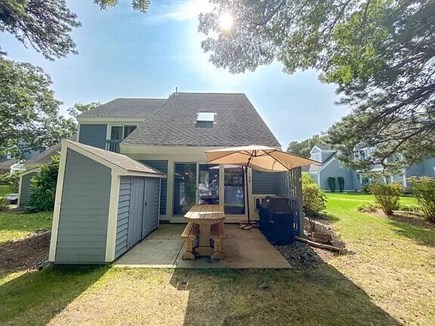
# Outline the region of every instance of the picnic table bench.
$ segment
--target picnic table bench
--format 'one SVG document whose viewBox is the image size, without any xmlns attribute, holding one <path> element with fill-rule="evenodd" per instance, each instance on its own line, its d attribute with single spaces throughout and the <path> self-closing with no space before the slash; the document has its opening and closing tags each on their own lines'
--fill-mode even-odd
<svg viewBox="0 0 435 326">
<path fill-rule="evenodd" d="M 183 232 L 182 237 L 185 242 L 185 251 L 181 259 L 195 259 L 195 255 L 202 256 L 210 256 L 214 259 L 223 259 L 222 248 L 222 239 L 224 235 L 224 226 L 223 222 L 225 218 L 224 210 L 222 205 L 195 205 L 184 216 L 189 222 Z M 193 243 L 197 237 L 199 240 L 199 246 L 194 247 Z M 212 241 L 213 246 L 209 245 Z"/>
</svg>

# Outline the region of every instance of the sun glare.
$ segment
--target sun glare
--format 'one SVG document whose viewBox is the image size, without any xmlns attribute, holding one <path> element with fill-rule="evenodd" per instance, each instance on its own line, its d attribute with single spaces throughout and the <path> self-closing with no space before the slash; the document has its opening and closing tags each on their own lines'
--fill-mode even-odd
<svg viewBox="0 0 435 326">
<path fill-rule="evenodd" d="M 230 13 L 226 12 L 227 13 L 223 13 L 219 18 L 219 25 L 222 30 L 230 30 L 233 25 L 233 17 Z"/>
</svg>

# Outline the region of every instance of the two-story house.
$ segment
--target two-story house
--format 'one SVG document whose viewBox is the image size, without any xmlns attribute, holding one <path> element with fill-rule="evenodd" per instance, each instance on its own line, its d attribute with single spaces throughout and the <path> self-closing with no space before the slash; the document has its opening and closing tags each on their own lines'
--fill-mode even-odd
<svg viewBox="0 0 435 326">
<path fill-rule="evenodd" d="M 414 176 L 428 176 L 435 177 L 435 158 L 425 160 L 420 164 L 412 166 L 401 173 L 396 175 L 378 176 L 376 178 L 371 174 L 363 173 L 344 166 L 337 157 L 337 151 L 328 145 L 318 144 L 313 147 L 310 152 L 310 158 L 317 161 L 322 164 L 317 166 L 312 164 L 308 171 L 312 178 L 319 186 L 322 190 L 329 191 L 328 178 L 333 177 L 335 178 L 340 177 L 344 177 L 344 191 L 360 191 L 364 186 L 368 186 L 375 181 L 386 183 L 396 182 L 400 183 L 407 188 L 407 178 Z M 355 150 L 354 159 L 356 160 L 369 158 L 373 149 L 369 148 L 360 148 Z M 381 173 L 382 169 L 381 165 L 375 165 L 371 170 L 372 173 Z"/>
<path fill-rule="evenodd" d="M 166 174 L 168 178 L 162 182 L 160 211 L 162 220 L 167 220 L 172 222 L 183 221 L 183 213 L 189 204 L 196 201 L 205 187 L 209 187 L 213 177 L 220 186 L 219 200 L 224 204 L 230 220 L 239 220 L 245 213 L 245 194 L 241 192 L 244 188 L 243 168 L 234 166 L 212 166 L 206 163 L 205 151 L 216 148 L 257 144 L 280 148 L 280 144 L 244 94 L 194 93 L 174 93 L 167 99 L 116 99 L 82 114 L 77 117 L 79 123 L 78 142 L 100 148 L 124 154 Z M 275 193 L 273 178 L 277 176 L 253 171 L 253 194 L 268 194 Z M 183 184 L 183 188 L 195 189 L 195 191 L 184 192 L 178 179 L 181 175 L 188 176 L 189 185 Z"/>
<path fill-rule="evenodd" d="M 210 203 L 223 205 L 227 223 L 246 220 L 249 211 L 251 218 L 255 219 L 256 199 L 270 195 L 279 195 L 288 185 L 289 179 L 285 173 L 268 173 L 247 169 L 247 179 L 244 166 L 207 164 L 206 151 L 214 149 L 256 144 L 280 148 L 280 144 L 253 106 L 245 94 L 207 93 L 174 93 L 166 99 L 134 99 L 120 98 L 99 106 L 78 116 L 79 129 L 76 142 L 66 141 L 62 145 L 50 255 L 50 260 L 59 263 L 83 263 L 112 261 L 162 223 L 185 223 L 184 215 L 193 204 Z M 147 220 L 132 220 L 135 215 L 147 216 Z M 295 211 L 298 219 L 302 216 Z"/>
</svg>

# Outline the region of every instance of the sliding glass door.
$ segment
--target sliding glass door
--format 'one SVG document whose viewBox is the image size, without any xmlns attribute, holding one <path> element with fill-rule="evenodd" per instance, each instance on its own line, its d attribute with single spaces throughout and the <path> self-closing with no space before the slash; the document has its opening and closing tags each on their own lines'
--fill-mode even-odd
<svg viewBox="0 0 435 326">
<path fill-rule="evenodd" d="M 241 215 L 245 214 L 245 176 L 243 167 L 227 165 L 222 168 L 224 168 L 224 210 L 226 214 L 234 214 Z"/>
<path fill-rule="evenodd" d="M 173 215 L 182 216 L 195 204 L 203 205 L 206 204 L 219 204 L 224 205 L 224 210 L 227 215 L 245 215 L 245 171 L 243 167 L 230 165 L 223 166 L 199 163 L 175 163 L 174 170 Z"/>
<path fill-rule="evenodd" d="M 219 165 L 199 164 L 198 189 L 198 204 L 220 204 L 219 197 L 219 181 L 220 169 Z"/>
<path fill-rule="evenodd" d="M 174 180 L 173 215 L 183 215 L 195 204 L 196 200 L 196 188 L 197 190 L 196 181 L 197 183 L 196 173 L 197 163 L 176 163 L 174 169 Z"/>
</svg>

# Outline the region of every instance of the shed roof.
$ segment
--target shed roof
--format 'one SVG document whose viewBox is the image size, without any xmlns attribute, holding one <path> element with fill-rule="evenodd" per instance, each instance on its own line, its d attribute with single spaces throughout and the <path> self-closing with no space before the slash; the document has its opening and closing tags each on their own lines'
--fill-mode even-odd
<svg viewBox="0 0 435 326">
<path fill-rule="evenodd" d="M 81 153 L 91 158 L 99 158 L 107 164 L 104 165 L 114 166 L 124 170 L 127 174 L 132 173 L 137 173 L 165 177 L 165 174 L 159 171 L 148 166 L 138 162 L 125 155 L 112 152 L 69 140 L 65 140 L 62 142 L 62 146 L 66 146 L 73 149 L 77 150 Z"/>
<path fill-rule="evenodd" d="M 61 143 L 58 143 L 48 148 L 44 151 L 36 155 L 30 159 L 25 162 L 25 166 L 27 167 L 31 167 L 39 165 L 44 164 L 50 163 L 52 157 L 60 152 L 61 148 Z M 67 138 L 68 140 L 72 140 L 77 138 L 77 135 L 73 135 Z"/>
<path fill-rule="evenodd" d="M 280 147 L 279 143 L 245 94 L 239 93 L 173 93 L 163 105 L 151 114 L 122 142 L 122 146 L 127 145 L 176 146 L 201 146 L 205 147 L 222 146 L 240 146 L 256 144 L 274 147 Z M 210 112 L 215 113 L 215 121 L 201 124 L 197 122 L 198 112 Z"/>
<path fill-rule="evenodd" d="M 122 118 L 146 118 L 149 114 L 163 105 L 168 99 L 142 98 L 118 98 L 106 103 L 98 106 L 92 109 L 77 116 L 78 119 L 83 118 L 89 117 Z"/>
</svg>

